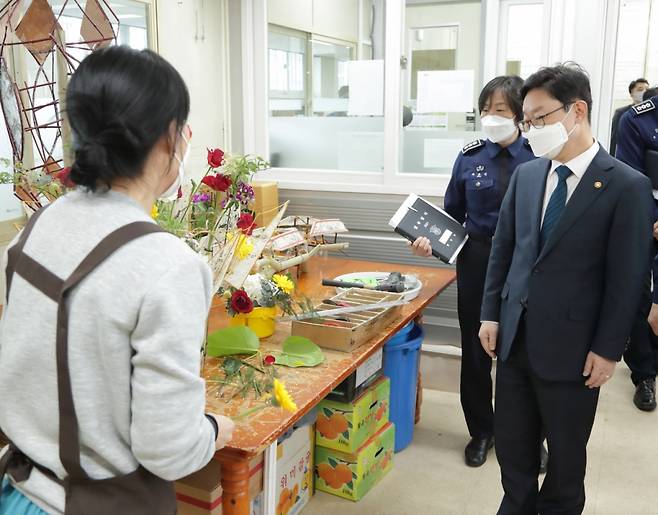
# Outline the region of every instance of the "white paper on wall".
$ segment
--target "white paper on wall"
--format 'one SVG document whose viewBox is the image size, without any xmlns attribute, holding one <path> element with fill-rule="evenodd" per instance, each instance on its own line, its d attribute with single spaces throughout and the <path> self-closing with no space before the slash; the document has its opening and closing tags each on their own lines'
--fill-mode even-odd
<svg viewBox="0 0 658 515">
<path fill-rule="evenodd" d="M 426 138 L 424 141 L 424 158 L 423 162 L 425 168 L 452 168 L 456 157 L 464 145 L 464 140 L 452 138 L 448 139 L 436 138 Z"/>
<path fill-rule="evenodd" d="M 445 71 L 419 71 L 417 85 L 417 113 L 456 112 L 469 112 L 473 110 L 474 76 L 474 70 L 449 70 Z"/>
<path fill-rule="evenodd" d="M 348 68 L 349 101 L 348 104 L 348 115 L 353 116 L 383 116 L 383 112 L 384 104 L 383 100 L 384 94 L 384 60 L 361 60 L 359 61 L 350 61 Z"/>
</svg>

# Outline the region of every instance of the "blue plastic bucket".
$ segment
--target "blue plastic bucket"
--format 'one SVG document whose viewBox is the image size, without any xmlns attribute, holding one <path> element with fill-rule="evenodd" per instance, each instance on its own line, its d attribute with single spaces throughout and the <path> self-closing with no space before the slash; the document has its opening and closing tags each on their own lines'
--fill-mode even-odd
<svg viewBox="0 0 658 515">
<path fill-rule="evenodd" d="M 421 326 L 412 322 L 391 337 L 384 347 L 384 375 L 390 378 L 391 387 L 390 402 L 390 419 L 395 425 L 395 452 L 401 451 L 411 443 L 414 431 L 419 360 L 419 353 L 424 336 L 424 332 Z"/>
</svg>

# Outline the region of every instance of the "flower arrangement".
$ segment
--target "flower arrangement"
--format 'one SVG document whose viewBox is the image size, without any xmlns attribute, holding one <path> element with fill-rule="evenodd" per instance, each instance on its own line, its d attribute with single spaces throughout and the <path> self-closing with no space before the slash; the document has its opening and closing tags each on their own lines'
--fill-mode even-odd
<svg viewBox="0 0 658 515">
<path fill-rule="evenodd" d="M 233 316 L 240 314 L 250 314 L 255 307 L 273 308 L 278 307 L 286 314 L 295 315 L 292 296 L 296 285 L 289 274 L 273 274 L 270 279 L 259 273 L 248 275 L 241 289 L 229 288 L 224 291 L 226 299 L 226 307 L 229 314 Z"/>
<path fill-rule="evenodd" d="M 208 150 L 207 157 L 208 167 L 200 182 L 191 181 L 191 191 L 186 197 L 182 196 L 174 201 L 158 201 L 157 205 L 159 213 L 157 220 L 161 226 L 183 238 L 197 251 L 212 254 L 216 243 L 216 236 L 219 232 L 223 239 L 220 243 L 225 244 L 237 227 L 243 234 L 250 235 L 256 227 L 254 214 L 248 206 L 254 198 L 254 191 L 249 183 L 255 173 L 270 167 L 266 161 L 256 156 L 231 156 L 216 148 Z"/>
</svg>

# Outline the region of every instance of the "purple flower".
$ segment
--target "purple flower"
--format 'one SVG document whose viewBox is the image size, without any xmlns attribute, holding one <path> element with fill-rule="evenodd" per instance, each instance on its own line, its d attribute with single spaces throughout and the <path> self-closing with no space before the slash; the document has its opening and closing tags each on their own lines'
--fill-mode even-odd
<svg viewBox="0 0 658 515">
<path fill-rule="evenodd" d="M 210 195 L 207 193 L 198 193 L 193 195 L 193 203 L 197 204 L 195 203 L 208 202 L 210 199 Z"/>
<path fill-rule="evenodd" d="M 240 199 L 238 200 L 243 200 L 245 203 L 254 198 L 254 191 L 252 186 L 241 181 L 238 185 L 238 191 L 240 195 Z"/>
</svg>

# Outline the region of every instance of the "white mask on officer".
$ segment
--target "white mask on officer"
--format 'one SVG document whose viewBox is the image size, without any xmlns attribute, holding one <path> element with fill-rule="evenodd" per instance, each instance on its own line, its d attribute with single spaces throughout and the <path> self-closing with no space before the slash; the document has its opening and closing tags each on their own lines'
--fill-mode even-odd
<svg viewBox="0 0 658 515">
<path fill-rule="evenodd" d="M 554 159 L 562 150 L 576 127 L 576 123 L 569 133 L 563 123 L 570 113 L 573 107 L 573 103 L 561 121 L 553 124 L 550 124 L 538 129 L 532 125 L 530 129 L 525 135 L 529 141 L 533 154 L 537 157 L 541 157 L 549 159 Z"/>
<path fill-rule="evenodd" d="M 510 139 L 517 129 L 513 119 L 508 118 L 496 115 L 485 115 L 481 119 L 482 130 L 491 142 L 496 143 Z"/>
<path fill-rule="evenodd" d="M 644 91 L 637 91 L 630 94 L 633 100 L 634 104 L 637 104 L 643 102 Z"/>
</svg>

